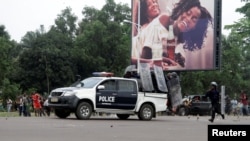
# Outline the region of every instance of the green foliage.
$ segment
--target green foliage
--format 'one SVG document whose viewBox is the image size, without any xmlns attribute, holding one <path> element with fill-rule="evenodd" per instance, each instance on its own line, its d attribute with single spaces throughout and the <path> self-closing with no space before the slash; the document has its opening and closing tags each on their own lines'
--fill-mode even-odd
<svg viewBox="0 0 250 141">
<path fill-rule="evenodd" d="M 59 87 L 67 86 L 73 83 L 75 80 L 76 75 L 80 75 L 84 78 L 91 75 L 94 71 L 110 71 L 121 77 L 125 67 L 129 64 L 129 49 L 130 39 L 128 35 L 123 34 L 124 28 L 128 29 L 129 26 L 120 24 L 124 19 L 130 18 L 131 10 L 127 5 L 116 4 L 113 0 L 109 0 L 107 4 L 103 6 L 102 10 L 98 10 L 90 7 L 84 7 L 82 12 L 84 16 L 78 27 L 76 26 L 77 18 L 71 11 L 70 6 L 63 10 L 62 10 L 60 15 L 55 19 L 55 23 L 48 32 L 45 32 L 43 25 L 39 29 L 34 32 L 29 31 L 22 39 L 21 43 L 17 46 L 21 49 L 17 55 L 16 61 L 12 63 L 16 65 L 12 75 L 7 77 L 19 84 L 22 92 L 30 93 L 34 91 L 37 91 L 42 94 L 48 94 L 53 89 Z M 12 66 L 11 62 L 5 64 Z M 7 75 L 8 70 L 4 70 Z M 8 67 L 0 67 L 4 69 Z M 10 46 L 12 44 L 6 44 Z"/>
<path fill-rule="evenodd" d="M 101 11 L 91 8 L 84 8 L 83 13 L 84 17 L 85 17 L 79 25 L 80 27 L 78 31 L 79 35 L 76 40 L 76 47 L 74 48 L 75 52 L 80 52 L 82 53 L 77 53 L 78 57 L 77 61 L 79 62 L 78 67 L 82 68 L 86 66 L 89 66 L 79 73 L 79 74 L 86 78 L 91 73 L 97 71 L 113 71 L 116 75 L 121 76 L 123 71 L 125 67 L 129 64 L 129 49 L 128 44 L 130 43 L 128 38 L 122 38 L 126 35 L 123 34 L 123 25 L 120 24 L 125 18 L 130 17 L 130 10 L 125 6 L 117 5 L 111 0 L 105 5 L 104 5 Z"/>
<path fill-rule="evenodd" d="M 9 79 L 5 78 L 3 81 L 3 83 L 1 91 L 2 92 L 0 96 L 0 99 L 4 100 L 3 101 L 3 105 L 6 105 L 6 100 L 9 98 L 13 100 L 13 102 L 20 93 L 21 93 L 20 86 L 19 84 L 13 83 L 10 82 Z"/>
</svg>

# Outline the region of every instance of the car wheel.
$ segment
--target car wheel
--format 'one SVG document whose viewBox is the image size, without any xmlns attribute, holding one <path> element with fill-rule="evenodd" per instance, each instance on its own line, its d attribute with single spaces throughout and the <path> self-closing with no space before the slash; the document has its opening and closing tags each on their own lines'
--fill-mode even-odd
<svg viewBox="0 0 250 141">
<path fill-rule="evenodd" d="M 194 109 L 193 107 L 192 113 L 195 115 L 201 115 L 199 108 L 195 107 Z"/>
<path fill-rule="evenodd" d="M 70 116 L 70 111 L 68 111 L 60 109 L 55 109 L 54 111 L 56 116 L 60 118 L 68 118 L 66 117 Z"/>
<path fill-rule="evenodd" d="M 123 120 L 128 119 L 130 115 L 126 114 L 117 114 L 117 116 L 118 118 Z"/>
<path fill-rule="evenodd" d="M 185 107 L 181 107 L 178 111 L 178 115 L 180 116 L 184 116 L 187 115 L 186 110 L 186 108 Z"/>
<path fill-rule="evenodd" d="M 138 116 L 140 120 L 151 120 L 153 116 L 154 112 L 154 110 L 152 106 L 148 104 L 146 104 L 142 106 L 139 112 L 139 115 Z"/>
<path fill-rule="evenodd" d="M 79 104 L 76 110 L 75 114 L 78 119 L 85 120 L 89 119 L 92 113 L 92 107 L 89 103 L 85 102 L 83 102 Z"/>
</svg>

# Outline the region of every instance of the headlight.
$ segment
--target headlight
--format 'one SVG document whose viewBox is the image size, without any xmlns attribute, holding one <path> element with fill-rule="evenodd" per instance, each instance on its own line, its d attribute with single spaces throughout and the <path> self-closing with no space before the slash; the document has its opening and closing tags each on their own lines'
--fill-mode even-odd
<svg viewBox="0 0 250 141">
<path fill-rule="evenodd" d="M 62 96 L 70 96 L 75 95 L 76 92 L 72 91 L 67 91 L 63 93 Z"/>
</svg>

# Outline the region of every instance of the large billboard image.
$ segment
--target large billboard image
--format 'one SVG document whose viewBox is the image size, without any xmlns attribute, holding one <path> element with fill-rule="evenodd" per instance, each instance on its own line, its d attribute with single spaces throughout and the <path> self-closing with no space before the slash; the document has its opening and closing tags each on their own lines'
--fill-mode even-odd
<svg viewBox="0 0 250 141">
<path fill-rule="evenodd" d="M 149 63 L 149 66 L 153 67 L 154 65 L 161 66 L 163 70 L 168 71 L 203 70 L 212 70 L 217 68 L 216 62 L 218 55 L 218 44 L 216 44 L 216 36 L 218 36 L 218 29 L 220 22 L 216 22 L 216 13 L 218 12 L 216 4 L 216 0 L 132 0 L 132 19 L 131 23 L 132 27 L 132 38 L 131 61 L 132 65 L 137 65 L 140 63 Z"/>
</svg>

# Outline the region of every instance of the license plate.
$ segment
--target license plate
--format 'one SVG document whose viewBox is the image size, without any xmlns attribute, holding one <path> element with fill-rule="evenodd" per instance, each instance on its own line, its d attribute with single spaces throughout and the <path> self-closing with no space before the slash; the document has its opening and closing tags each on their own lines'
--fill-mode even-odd
<svg viewBox="0 0 250 141">
<path fill-rule="evenodd" d="M 56 97 L 52 97 L 51 100 L 51 102 L 58 102 L 58 98 Z"/>
</svg>

